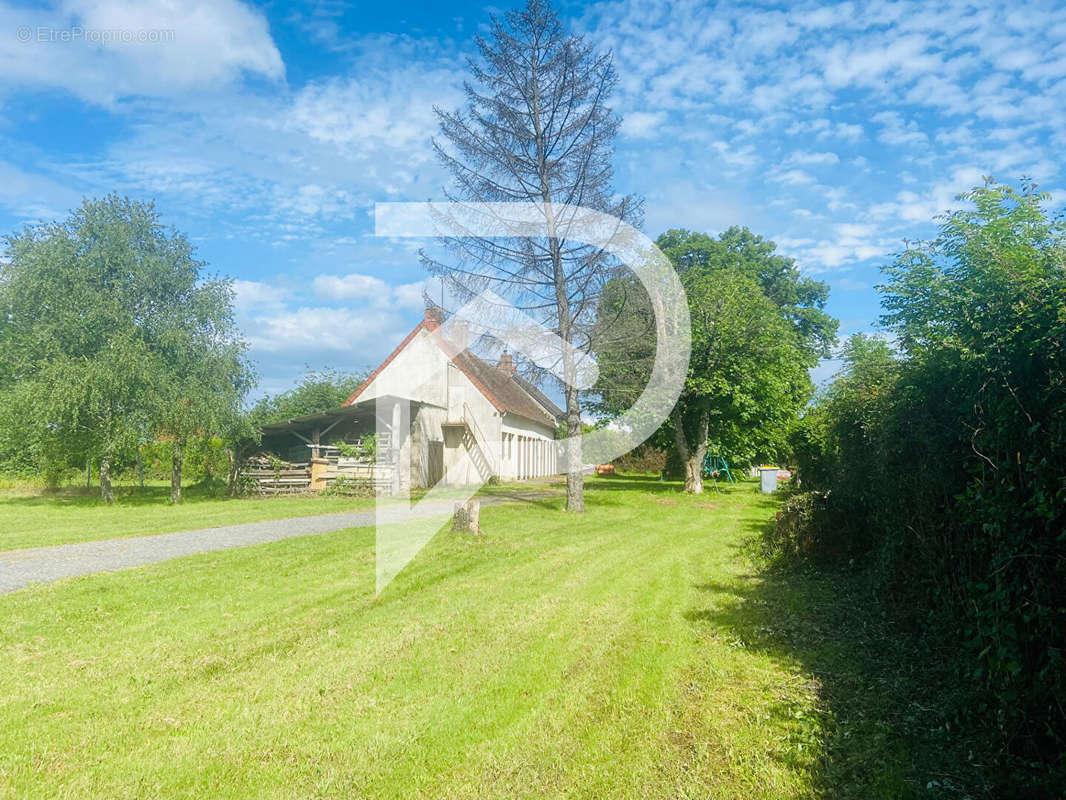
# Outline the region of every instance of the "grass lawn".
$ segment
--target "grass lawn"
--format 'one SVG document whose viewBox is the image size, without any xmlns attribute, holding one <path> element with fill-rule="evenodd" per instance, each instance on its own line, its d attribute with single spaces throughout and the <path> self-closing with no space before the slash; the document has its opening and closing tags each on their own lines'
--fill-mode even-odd
<svg viewBox="0 0 1066 800">
<path fill-rule="evenodd" d="M 244 523 L 374 508 L 374 499 L 356 496 L 298 495 L 257 496 L 234 498 L 198 491 L 195 487 L 183 490 L 182 503 L 171 505 L 169 484 L 157 483 L 144 486 L 116 485 L 116 503 L 109 506 L 100 499 L 98 491 L 70 488 L 47 492 L 35 487 L 14 487 L 0 490 L 0 551 L 42 546 L 164 533 Z M 535 495 L 544 488 L 546 482 L 524 482 L 482 487 L 480 495 L 520 499 Z M 412 491 L 412 500 L 417 501 L 423 492 Z"/>
<path fill-rule="evenodd" d="M 70 489 L 49 493 L 16 489 L 0 492 L 0 550 L 5 550 L 170 532 L 234 524 L 345 511 L 373 507 L 373 499 L 348 497 L 296 496 L 229 498 L 198 493 L 195 489 L 183 491 L 183 502 L 176 506 L 169 503 L 169 486 L 148 485 L 143 489 L 127 486 L 116 486 L 117 502 L 110 506 L 104 504 L 97 493 Z"/>
<path fill-rule="evenodd" d="M 827 702 L 863 703 L 863 686 L 827 697 L 819 670 L 848 674 L 857 657 L 812 615 L 830 592 L 824 583 L 783 594 L 781 585 L 754 573 L 743 552 L 776 507 L 748 482 L 715 496 L 683 497 L 675 486 L 646 479 L 591 479 L 585 516 L 564 515 L 561 497 L 482 509 L 483 538 L 441 533 L 380 596 L 374 597 L 373 530 L 352 530 L 193 557 L 124 572 L 32 587 L 0 600 L 0 797 L 533 798 L 712 798 L 891 797 L 907 794 L 907 755 L 883 729 L 853 745 Z M 846 795 L 831 792 L 838 778 L 852 790 Z"/>
</svg>

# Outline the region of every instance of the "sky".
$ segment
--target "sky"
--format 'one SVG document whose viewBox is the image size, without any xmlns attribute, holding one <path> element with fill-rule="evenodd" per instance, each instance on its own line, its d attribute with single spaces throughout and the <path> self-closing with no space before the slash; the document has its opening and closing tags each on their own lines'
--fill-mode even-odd
<svg viewBox="0 0 1066 800">
<path fill-rule="evenodd" d="M 417 262 L 417 242 L 374 237 L 372 211 L 375 201 L 442 199 L 446 177 L 430 151 L 436 124 L 432 107 L 457 108 L 474 37 L 508 4 L 376 2 L 244 3 L 234 0 L 66 0 L 46 6 L 0 0 L 0 234 L 64 217 L 84 198 L 113 192 L 155 201 L 164 221 L 187 234 L 210 271 L 234 278 L 238 312 L 265 393 L 287 389 L 307 366 L 354 370 L 378 364 L 422 316 L 424 274 Z M 1008 182 L 1029 176 L 1061 206 L 1066 197 L 1066 6 L 1057 3 L 867 2 L 776 4 L 611 0 L 558 5 L 569 29 L 613 56 L 620 81 L 612 104 L 622 119 L 615 157 L 616 189 L 645 198 L 644 232 L 653 237 L 672 227 L 715 233 L 745 224 L 831 288 L 829 308 L 846 334 L 877 328 L 879 271 L 907 241 L 930 237 L 935 216 L 959 205 L 954 197 L 989 176 Z M 836 368 L 831 360 L 815 372 L 821 380 Z"/>
</svg>

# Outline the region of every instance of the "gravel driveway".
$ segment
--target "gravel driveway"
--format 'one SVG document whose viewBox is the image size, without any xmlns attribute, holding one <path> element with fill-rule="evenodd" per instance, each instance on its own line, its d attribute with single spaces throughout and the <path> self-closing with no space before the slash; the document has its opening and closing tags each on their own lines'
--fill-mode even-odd
<svg viewBox="0 0 1066 800">
<path fill-rule="evenodd" d="M 46 583 L 75 576 L 125 569 L 195 554 L 324 533 L 349 528 L 375 526 L 375 510 L 366 510 L 241 524 L 189 531 L 34 548 L 0 552 L 0 594 L 12 592 L 34 583 Z M 420 502 L 415 513 L 419 517 L 446 517 L 453 512 L 454 501 Z M 382 507 L 383 522 L 400 522 L 405 509 L 398 505 Z M 482 506 L 504 502 L 505 498 L 481 498 Z"/>
</svg>

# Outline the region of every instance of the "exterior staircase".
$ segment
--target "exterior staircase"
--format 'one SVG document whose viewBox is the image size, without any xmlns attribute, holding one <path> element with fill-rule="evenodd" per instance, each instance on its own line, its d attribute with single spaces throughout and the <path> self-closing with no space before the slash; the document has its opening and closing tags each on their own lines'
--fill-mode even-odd
<svg viewBox="0 0 1066 800">
<path fill-rule="evenodd" d="M 494 455 L 484 435 L 481 431 L 468 405 L 464 403 L 463 408 L 462 419 L 443 423 L 443 427 L 462 429 L 461 442 L 469 455 L 481 479 L 486 482 L 490 477 L 500 475 Z"/>
</svg>

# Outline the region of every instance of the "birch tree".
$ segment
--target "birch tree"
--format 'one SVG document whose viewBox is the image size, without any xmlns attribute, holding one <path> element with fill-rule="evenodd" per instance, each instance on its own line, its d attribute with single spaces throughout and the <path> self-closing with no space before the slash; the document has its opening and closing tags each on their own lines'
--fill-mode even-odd
<svg viewBox="0 0 1066 800">
<path fill-rule="evenodd" d="M 186 236 L 163 227 L 153 205 L 111 195 L 101 200 L 87 200 L 66 221 L 31 227 L 6 239 L 6 261 L 0 261 L 0 438 L 30 452 L 37 465 L 98 463 L 101 497 L 112 503 L 111 469 L 132 458 L 146 434 L 171 436 L 175 442 L 173 500 L 180 500 L 181 453 L 188 436 L 225 426 L 238 409 L 253 376 L 244 359 L 244 341 L 234 319 L 229 281 L 205 276 Z"/>
</svg>

